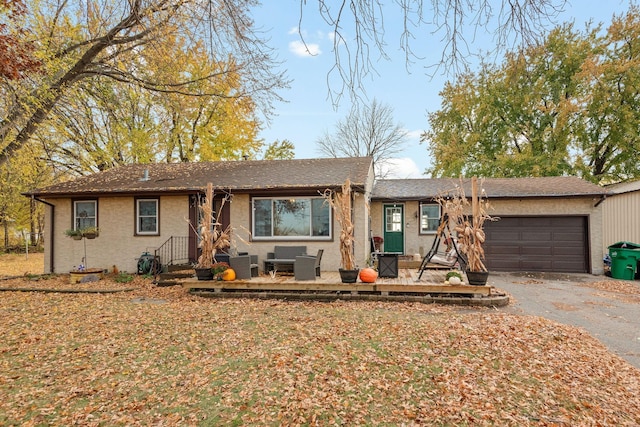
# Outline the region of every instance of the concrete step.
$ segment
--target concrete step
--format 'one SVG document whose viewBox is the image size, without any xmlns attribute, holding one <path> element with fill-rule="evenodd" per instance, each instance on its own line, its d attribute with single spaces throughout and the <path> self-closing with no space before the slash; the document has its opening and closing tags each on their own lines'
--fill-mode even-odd
<svg viewBox="0 0 640 427">
<path fill-rule="evenodd" d="M 181 285 L 183 280 L 186 279 L 193 278 L 195 274 L 194 270 L 190 267 L 180 266 L 182 268 L 175 268 L 179 266 L 167 266 L 170 267 L 174 267 L 173 269 L 168 267 L 168 271 L 158 275 L 156 281 L 156 285 L 161 287 L 166 286 L 172 286 Z"/>
</svg>

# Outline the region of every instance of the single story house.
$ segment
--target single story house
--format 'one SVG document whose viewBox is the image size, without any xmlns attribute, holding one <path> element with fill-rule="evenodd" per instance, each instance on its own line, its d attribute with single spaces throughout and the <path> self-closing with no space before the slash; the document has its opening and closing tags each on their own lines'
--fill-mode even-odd
<svg viewBox="0 0 640 427">
<path fill-rule="evenodd" d="M 261 261 L 277 245 L 306 245 L 309 255 L 323 248 L 322 269 L 339 269 L 339 226 L 322 194 L 326 189 L 339 190 L 346 179 L 350 179 L 352 188 L 357 260 L 365 260 L 369 253 L 368 203 L 373 183 L 373 163 L 370 157 L 256 161 L 237 161 L 161 164 L 135 164 L 123 166 L 70 181 L 31 191 L 27 195 L 46 205 L 45 222 L 45 272 L 65 273 L 82 264 L 90 268 L 112 269 L 114 265 L 121 271 L 136 272 L 138 260 L 144 252 L 159 252 L 162 264 L 195 262 L 198 255 L 197 217 L 199 204 L 209 183 L 213 184 L 215 194 L 214 211 L 218 211 L 223 197 L 230 195 L 230 200 L 217 215 L 224 229 L 229 225 L 233 227 L 231 251 L 246 252 L 257 255 Z M 96 239 L 77 241 L 65 236 L 65 230 L 89 226 L 99 227 L 99 235 Z"/>
<path fill-rule="evenodd" d="M 323 248 L 322 270 L 337 270 L 340 265 L 339 225 L 321 195 L 327 189 L 338 190 L 348 177 L 352 184 L 356 262 L 363 267 L 371 257 L 372 236 L 383 238 L 382 251 L 422 257 L 431 247 L 441 214 L 433 198 L 461 182 L 455 179 L 374 180 L 372 158 L 362 157 L 256 161 L 234 161 L 167 164 L 128 165 L 29 192 L 29 196 L 46 205 L 45 272 L 66 273 L 81 263 L 90 267 L 135 272 L 138 260 L 144 252 L 158 253 L 162 264 L 194 262 L 198 257 L 197 209 L 208 183 L 213 183 L 216 196 L 213 206 L 224 229 L 230 224 L 233 229 L 231 251 L 248 252 L 263 260 L 275 245 L 306 245 L 310 255 Z M 609 191 L 575 177 L 486 179 L 481 182 L 493 208 L 489 213 L 501 220 L 486 223 L 486 253 L 488 268 L 495 270 L 511 270 L 603 273 L 603 211 L 602 202 Z M 99 228 L 99 238 L 77 241 L 65 236 L 64 230 L 94 225 Z M 220 202 L 226 196 L 232 197 L 219 213 Z"/>
<path fill-rule="evenodd" d="M 603 246 L 603 251 L 608 254 L 608 246 L 623 241 L 631 242 L 640 244 L 640 180 L 622 183 L 605 186 L 605 189 L 610 192 L 604 205 Z"/>
<path fill-rule="evenodd" d="M 602 246 L 603 202 L 608 191 L 599 186 L 576 177 L 542 177 L 538 178 L 489 178 L 481 180 L 483 192 L 487 197 L 491 208 L 488 214 L 500 220 L 485 222 L 486 241 L 484 245 L 487 269 L 497 271 L 525 271 L 603 273 Z M 374 236 L 382 238 L 382 251 L 422 256 L 428 252 L 435 237 L 441 214 L 439 205 L 434 202 L 435 197 L 462 184 L 459 179 L 441 178 L 437 179 L 397 179 L 376 181 L 373 191 L 370 210 L 371 214 L 371 224 Z M 467 196 L 471 195 L 470 180 L 465 178 L 462 185 Z"/>
</svg>

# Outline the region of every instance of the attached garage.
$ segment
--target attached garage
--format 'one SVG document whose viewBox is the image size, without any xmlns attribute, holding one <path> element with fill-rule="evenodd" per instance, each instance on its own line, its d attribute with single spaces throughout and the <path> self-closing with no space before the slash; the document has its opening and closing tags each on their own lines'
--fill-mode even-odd
<svg viewBox="0 0 640 427">
<path fill-rule="evenodd" d="M 569 216 L 505 217 L 501 216 L 499 221 L 485 223 L 485 231 L 487 238 L 485 243 L 486 265 L 490 270 L 499 271 L 565 272 L 589 273 L 588 225 L 586 216 Z"/>
<path fill-rule="evenodd" d="M 603 223 L 603 202 L 610 192 L 599 186 L 576 177 L 559 176 L 554 177 L 504 178 L 487 178 L 481 180 L 482 188 L 490 203 L 489 215 L 500 218 L 496 222 L 488 221 L 484 223 L 486 237 L 485 248 L 487 269 L 497 271 L 579 273 L 604 274 L 602 229 Z M 462 183 L 468 197 L 471 193 L 470 179 L 431 178 L 425 179 L 381 180 L 376 182 L 372 195 L 371 212 L 372 236 L 382 236 L 385 229 L 384 205 L 402 206 L 404 214 L 402 224 L 404 254 L 423 257 L 435 241 L 436 233 L 429 224 L 438 223 L 439 208 L 434 201 L 436 197 L 450 191 Z"/>
</svg>

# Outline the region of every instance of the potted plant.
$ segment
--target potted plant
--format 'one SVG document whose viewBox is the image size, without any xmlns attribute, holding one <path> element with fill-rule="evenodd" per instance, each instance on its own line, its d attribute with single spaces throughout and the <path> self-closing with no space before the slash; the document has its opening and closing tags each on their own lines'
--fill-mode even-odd
<svg viewBox="0 0 640 427">
<path fill-rule="evenodd" d="M 88 227 L 80 229 L 67 229 L 64 234 L 75 240 L 83 240 L 84 246 L 84 256 L 81 263 L 77 266 L 74 266 L 73 270 L 70 273 L 70 279 L 71 283 L 77 283 L 89 276 L 94 276 L 98 279 L 102 278 L 103 269 L 97 268 L 88 268 L 86 242 L 83 238 L 90 239 L 97 237 L 98 229 L 95 227 Z"/>
<path fill-rule="evenodd" d="M 65 230 L 65 235 L 72 238 L 74 240 L 81 240 L 83 236 L 82 235 L 81 231 L 77 229 L 69 229 Z"/>
<path fill-rule="evenodd" d="M 342 282 L 345 283 L 355 283 L 358 277 L 359 269 L 357 268 L 353 251 L 354 239 L 354 227 L 352 219 L 352 207 L 351 184 L 349 178 L 343 183 L 340 193 L 330 189 L 325 190 L 323 195 L 336 214 L 336 219 L 341 226 L 340 242 L 341 267 L 339 270 Z"/>
<path fill-rule="evenodd" d="M 213 205 L 214 195 L 212 183 L 208 183 L 205 198 L 199 206 L 200 214 L 198 229 L 200 236 L 199 248 L 202 250 L 194 269 L 199 280 L 212 280 L 214 262 L 217 251 L 229 247 L 230 241 L 231 228 L 230 226 L 225 230 L 221 230 L 222 226 L 214 216 L 213 211 Z M 221 211 L 229 196 L 228 194 L 223 200 L 220 209 Z"/>
<path fill-rule="evenodd" d="M 98 235 L 99 231 L 97 227 L 88 227 L 81 229 L 82 236 L 88 239 L 95 239 Z"/>
<path fill-rule="evenodd" d="M 230 267 L 229 263 L 223 262 L 217 262 L 212 265 L 212 266 L 211 270 L 214 278 L 216 278 L 216 280 L 222 280 L 222 277 L 225 271 L 227 271 Z"/>
<path fill-rule="evenodd" d="M 483 261 L 485 257 L 483 246 L 485 239 L 484 224 L 487 220 L 492 221 L 497 219 L 490 216 L 487 212 L 490 206 L 484 192 L 478 189 L 478 179 L 474 176 L 471 180 L 471 199 L 467 198 L 463 188 L 462 183 L 453 190 L 437 197 L 436 201 L 440 204 L 444 216 L 450 221 L 449 226 L 456 232 L 458 249 L 466 258 L 467 267 L 465 272 L 470 285 L 485 285 L 488 277 L 489 273 Z"/>
</svg>

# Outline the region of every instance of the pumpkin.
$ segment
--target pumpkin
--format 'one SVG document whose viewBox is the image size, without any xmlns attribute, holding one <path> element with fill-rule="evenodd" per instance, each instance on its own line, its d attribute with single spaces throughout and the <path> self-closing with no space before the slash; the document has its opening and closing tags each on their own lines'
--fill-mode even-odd
<svg viewBox="0 0 640 427">
<path fill-rule="evenodd" d="M 377 271 L 372 268 L 365 268 L 360 271 L 359 276 L 360 280 L 364 283 L 373 283 L 377 280 L 378 275 Z"/>
<path fill-rule="evenodd" d="M 236 274 L 234 270 L 230 268 L 227 268 L 222 274 L 222 279 L 225 281 L 232 281 L 236 279 Z"/>
</svg>

